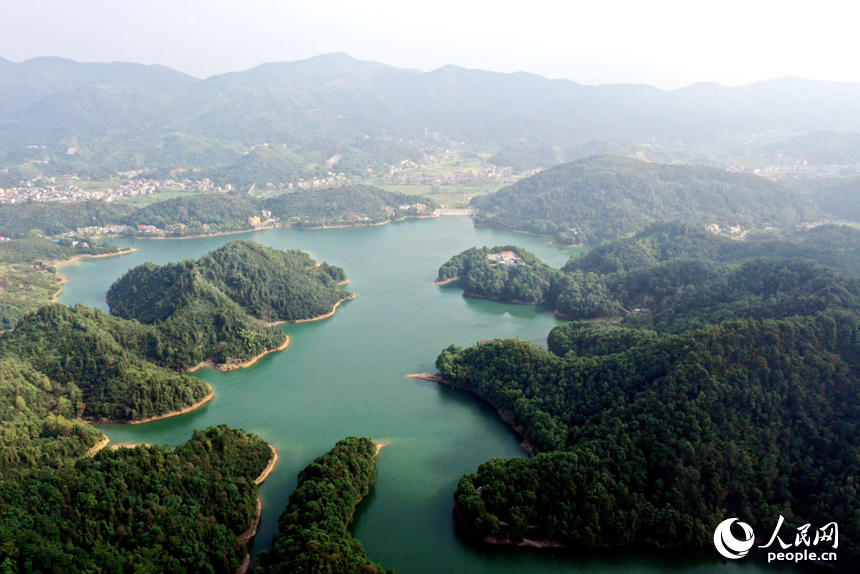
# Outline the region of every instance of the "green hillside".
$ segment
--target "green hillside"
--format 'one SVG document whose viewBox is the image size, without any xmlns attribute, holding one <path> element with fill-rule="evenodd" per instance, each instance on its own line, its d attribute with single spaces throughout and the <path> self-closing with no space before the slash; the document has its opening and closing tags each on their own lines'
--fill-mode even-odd
<svg viewBox="0 0 860 574">
<path fill-rule="evenodd" d="M 599 156 L 554 167 L 488 195 L 472 200 L 479 212 L 475 219 L 477 224 L 549 235 L 574 230 L 580 241 L 591 242 L 615 238 L 639 231 L 658 220 L 675 220 L 698 225 L 715 224 L 753 229 L 792 226 L 816 214 L 816 208 L 796 194 L 769 181 L 753 176 L 729 173 L 715 168 L 650 164 L 630 159 L 608 156 Z"/>
<path fill-rule="evenodd" d="M 360 542 L 351 535 L 347 529 L 353 517 L 356 507 L 369 492 L 376 479 L 376 444 L 369 438 L 349 437 L 338 442 L 330 452 L 316 459 L 299 474 L 297 486 L 290 496 L 288 506 L 279 519 L 279 526 L 274 535 L 271 550 L 259 554 L 256 574 L 313 574 L 323 572 L 394 574 L 393 570 L 383 569 L 368 559 Z"/>
<path fill-rule="evenodd" d="M 808 523 L 819 525 L 838 522 L 840 560 L 860 560 L 853 541 L 860 539 L 860 498 L 852 483 L 860 468 L 858 412 L 860 381 L 860 323 L 854 315 L 839 313 L 781 320 L 739 320 L 671 336 L 617 337 L 615 345 L 563 357 L 521 340 L 490 342 L 466 349 L 449 348 L 438 357 L 437 366 L 446 382 L 473 391 L 505 413 L 521 431 L 538 455 L 531 459 L 491 460 L 461 480 L 454 496 L 457 515 L 479 537 L 498 542 L 545 541 L 576 547 L 604 547 L 648 541 L 663 546 L 704 546 L 711 542 L 715 526 L 727 517 L 737 517 L 759 529 L 772 528 L 782 514 L 792 528 Z M 564 349 L 583 347 L 576 342 L 594 328 L 609 332 L 618 328 L 585 326 L 570 334 Z"/>
</svg>

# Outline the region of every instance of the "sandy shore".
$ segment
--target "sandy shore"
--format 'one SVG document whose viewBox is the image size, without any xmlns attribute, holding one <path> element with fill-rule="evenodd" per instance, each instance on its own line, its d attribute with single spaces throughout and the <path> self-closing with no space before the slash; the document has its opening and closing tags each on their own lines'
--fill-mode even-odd
<svg viewBox="0 0 860 574">
<path fill-rule="evenodd" d="M 376 445 L 376 455 L 378 456 L 383 447 L 384 447 L 390 444 L 390 442 L 377 442 Z"/>
<path fill-rule="evenodd" d="M 83 254 L 75 256 L 69 259 L 57 261 L 53 263 L 55 267 L 76 261 L 81 259 L 90 258 L 94 259 L 111 257 L 123 255 L 137 251 L 135 248 L 129 248 L 117 252 L 101 254 Z"/>
<path fill-rule="evenodd" d="M 108 437 L 103 435 L 103 437 L 97 444 L 92 447 L 87 451 L 86 456 L 90 457 L 94 457 L 97 453 L 108 445 L 110 441 Z"/>
<path fill-rule="evenodd" d="M 408 378 L 413 378 L 425 380 L 435 382 L 443 383 L 444 381 L 440 374 L 426 373 L 417 373 L 415 374 L 409 374 L 405 376 Z"/>
<path fill-rule="evenodd" d="M 63 293 L 64 289 L 63 289 L 62 285 L 68 282 L 70 280 L 66 275 L 58 274 L 60 279 L 59 284 L 60 286 L 57 292 L 53 295 L 51 299 L 51 303 L 57 303 L 59 300 L 59 296 Z"/>
<path fill-rule="evenodd" d="M 255 516 L 249 529 L 240 535 L 238 539 L 243 545 L 248 546 L 252 539 L 256 536 L 261 519 L 262 513 L 262 500 L 258 498 Z M 247 551 L 242 562 L 236 572 L 238 574 L 248 574 L 250 567 L 250 555 Z"/>
<path fill-rule="evenodd" d="M 459 280 L 463 278 L 461 276 L 457 276 L 452 278 L 441 281 L 439 280 L 434 281 L 434 284 L 438 286 L 446 285 Z"/>
<path fill-rule="evenodd" d="M 215 394 L 210 385 L 210 393 L 199 402 L 179 410 L 134 421 L 128 421 L 128 424 L 141 424 L 163 419 L 188 413 L 202 406 L 212 400 Z"/>
<path fill-rule="evenodd" d="M 265 468 L 262 472 L 254 481 L 255 484 L 259 485 L 263 483 L 269 476 L 274 469 L 279 459 L 278 454 L 276 450 L 272 445 L 268 445 L 272 452 L 272 456 L 269 462 Z"/>
<path fill-rule="evenodd" d="M 267 350 L 260 354 L 246 361 L 238 363 L 222 364 L 217 364 L 211 361 L 204 361 L 193 367 L 186 372 L 190 373 L 203 368 L 211 368 L 223 372 L 227 372 L 251 366 L 268 354 L 286 349 L 289 345 L 291 341 L 290 337 L 286 336 L 285 342 L 275 349 Z"/>
</svg>

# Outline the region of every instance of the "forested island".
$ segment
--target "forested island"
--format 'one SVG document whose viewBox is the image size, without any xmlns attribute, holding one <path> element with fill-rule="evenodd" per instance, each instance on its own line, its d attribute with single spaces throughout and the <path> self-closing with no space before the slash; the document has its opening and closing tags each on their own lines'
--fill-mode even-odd
<svg viewBox="0 0 860 574">
<path fill-rule="evenodd" d="M 369 438 L 349 437 L 338 442 L 330 452 L 318 458 L 299 474 L 297 486 L 291 495 L 286 509 L 279 519 L 279 527 L 274 535 L 271 550 L 259 553 L 255 574 L 289 574 L 346 573 L 394 574 L 394 570 L 385 569 L 367 559 L 361 543 L 350 534 L 347 528 L 352 519 L 356 507 L 369 492 L 376 478 L 377 445 Z"/>
</svg>

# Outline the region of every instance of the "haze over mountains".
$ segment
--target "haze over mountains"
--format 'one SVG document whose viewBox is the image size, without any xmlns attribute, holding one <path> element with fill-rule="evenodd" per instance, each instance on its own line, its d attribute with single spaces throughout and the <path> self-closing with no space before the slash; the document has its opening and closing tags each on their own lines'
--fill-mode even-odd
<svg viewBox="0 0 860 574">
<path fill-rule="evenodd" d="M 38 58 L 19 63 L 0 59 L 0 143 L 4 145 L 51 145 L 69 138 L 125 138 L 178 132 L 249 144 L 276 141 L 291 145 L 358 140 L 366 136 L 423 139 L 428 133 L 455 140 L 497 145 L 526 140 L 536 144 L 579 144 L 594 138 L 667 138 L 701 142 L 722 132 L 750 133 L 768 131 L 790 134 L 827 130 L 860 130 L 860 84 L 812 81 L 790 76 L 736 88 L 704 83 L 669 91 L 643 85 L 586 86 L 567 80 L 551 80 L 528 73 L 505 74 L 447 66 L 427 73 L 357 60 L 345 54 L 329 54 L 297 62 L 264 64 L 248 70 L 199 79 L 163 67 L 124 63 L 79 63 L 59 58 Z"/>
</svg>

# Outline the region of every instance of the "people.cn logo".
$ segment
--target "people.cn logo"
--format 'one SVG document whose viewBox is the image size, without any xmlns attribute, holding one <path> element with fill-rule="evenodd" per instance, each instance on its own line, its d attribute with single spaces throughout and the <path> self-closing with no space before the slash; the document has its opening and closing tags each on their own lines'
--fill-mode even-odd
<svg viewBox="0 0 860 574">
<path fill-rule="evenodd" d="M 714 533 L 714 543 L 719 553 L 723 556 L 730 559 L 738 559 L 746 556 L 749 551 L 755 543 L 755 539 L 753 530 L 748 524 L 741 522 L 736 523 L 743 530 L 744 538 L 739 540 L 732 534 L 731 527 L 738 519 L 732 518 L 726 520 L 719 524 Z"/>
</svg>

